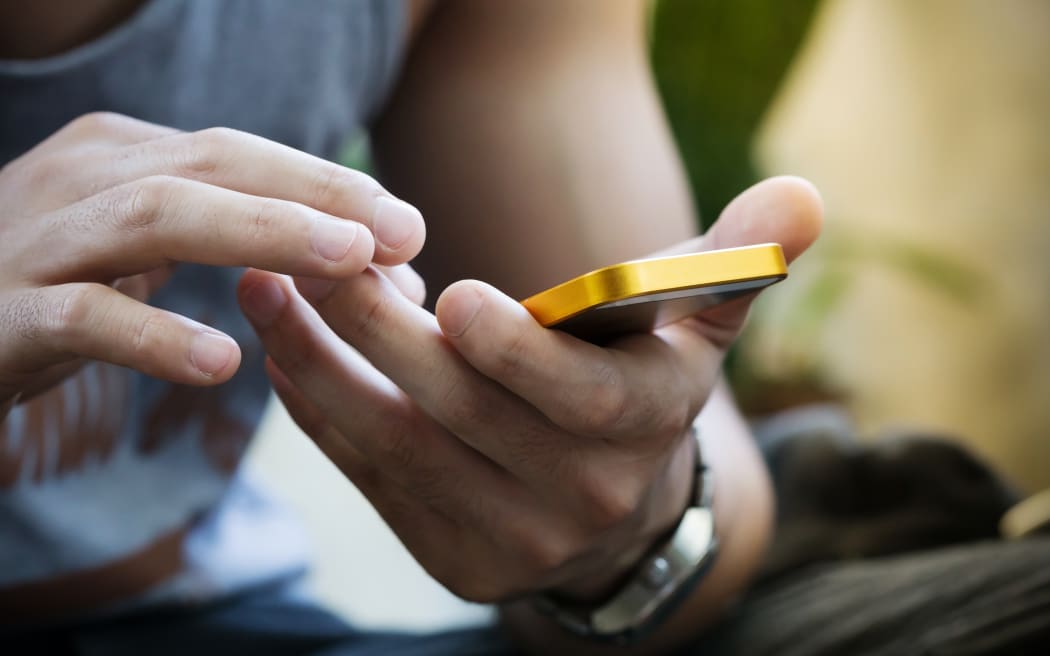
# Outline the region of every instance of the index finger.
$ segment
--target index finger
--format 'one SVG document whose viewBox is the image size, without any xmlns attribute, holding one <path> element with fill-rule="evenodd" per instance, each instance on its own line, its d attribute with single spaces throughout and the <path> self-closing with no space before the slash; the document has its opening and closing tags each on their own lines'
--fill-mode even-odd
<svg viewBox="0 0 1050 656">
<path fill-rule="evenodd" d="M 417 255 L 426 236 L 422 216 L 416 208 L 394 196 L 369 175 L 252 134 L 224 128 L 212 128 L 192 133 L 181 133 L 133 145 L 110 173 L 112 185 L 154 175 L 171 175 L 199 181 L 247 194 L 296 202 L 328 214 L 361 223 L 374 235 L 377 247 L 374 256 L 376 263 L 391 265 L 407 262 Z"/>
<path fill-rule="evenodd" d="M 283 273 L 336 279 L 361 272 L 373 258 L 373 239 L 364 227 L 296 203 L 253 196 L 182 178 L 155 176 L 109 190 L 44 217 L 35 227 L 39 232 L 24 237 L 28 243 L 48 241 L 47 253 L 15 244 L 12 268 L 25 278 L 47 283 L 76 279 L 99 280 L 136 274 L 175 262 L 186 262 L 218 266 L 245 266 Z"/>
</svg>

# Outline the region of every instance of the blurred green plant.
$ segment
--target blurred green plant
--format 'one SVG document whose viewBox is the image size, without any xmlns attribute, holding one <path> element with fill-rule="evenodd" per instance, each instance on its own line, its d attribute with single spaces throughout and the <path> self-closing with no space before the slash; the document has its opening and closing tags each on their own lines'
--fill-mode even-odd
<svg viewBox="0 0 1050 656">
<path fill-rule="evenodd" d="M 651 58 L 654 74 L 673 132 L 685 164 L 704 229 L 735 195 L 758 180 L 751 158 L 751 139 L 807 31 L 817 0 L 658 0 L 653 7 L 651 18 Z"/>
<path fill-rule="evenodd" d="M 755 367 L 748 355 L 746 332 L 738 350 L 725 366 L 736 393 L 739 404 L 747 415 L 762 415 L 805 403 L 847 400 L 842 390 L 834 389 L 828 381 L 820 355 L 820 345 L 824 340 L 832 315 L 846 300 L 862 273 L 882 269 L 902 277 L 912 286 L 926 288 L 934 297 L 965 309 L 980 306 L 989 292 L 989 280 L 977 270 L 960 259 L 947 256 L 935 249 L 898 238 L 831 234 L 823 236 L 819 247 L 820 269 L 814 273 L 791 307 L 776 315 L 776 329 L 793 345 L 794 357 L 789 357 L 790 379 L 769 377 L 758 372 L 764 367 Z M 762 322 L 763 305 L 756 305 L 756 319 Z"/>
<path fill-rule="evenodd" d="M 373 166 L 371 154 L 370 140 L 368 134 L 362 131 L 351 136 L 343 146 L 337 161 L 350 168 L 373 174 Z"/>
<path fill-rule="evenodd" d="M 963 306 L 973 306 L 979 303 L 986 290 L 987 280 L 976 270 L 957 258 L 950 257 L 934 249 L 899 239 L 834 235 L 825 235 L 820 246 L 821 268 L 781 323 L 783 329 L 802 338 L 818 334 L 823 324 L 843 300 L 861 272 L 878 268 L 885 268 L 908 279 L 911 284 L 926 288 L 936 295 Z"/>
</svg>

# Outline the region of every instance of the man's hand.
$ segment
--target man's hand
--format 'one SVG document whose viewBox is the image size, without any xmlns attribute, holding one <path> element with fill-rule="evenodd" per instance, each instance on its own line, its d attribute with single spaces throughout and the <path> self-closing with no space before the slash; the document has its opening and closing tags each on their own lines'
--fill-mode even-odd
<svg viewBox="0 0 1050 656">
<path fill-rule="evenodd" d="M 539 590 L 554 590 L 584 599 L 604 594 L 679 517 L 692 484 L 692 463 L 685 431 L 713 389 L 722 358 L 743 324 L 751 297 L 737 300 L 649 334 L 626 337 L 604 348 L 540 326 L 515 300 L 478 281 L 463 281 L 450 286 L 438 300 L 435 317 L 402 297 L 380 276 L 367 273 L 339 283 L 299 278 L 297 294 L 286 278 L 252 270 L 241 280 L 241 302 L 271 357 L 268 368 L 276 390 L 293 417 L 370 500 L 428 572 L 459 596 L 476 601 L 501 601 Z M 791 260 L 815 239 L 821 219 L 820 201 L 812 187 L 794 178 L 779 178 L 754 186 L 730 205 L 707 237 L 680 245 L 679 251 L 714 249 L 768 241 L 781 242 Z"/>
<path fill-rule="evenodd" d="M 230 337 L 187 318 L 147 306 L 143 302 L 165 279 L 177 262 L 256 267 L 272 271 L 334 279 L 358 273 L 373 262 L 396 266 L 412 258 L 422 246 L 424 227 L 418 211 L 388 193 L 370 177 L 255 136 L 222 128 L 186 133 L 113 114 L 93 114 L 79 118 L 0 171 L 0 395 L 0 410 L 46 388 L 72 372 L 82 358 L 104 360 L 179 383 L 205 385 L 226 381 L 239 366 L 239 349 Z M 399 271 L 398 279 L 415 276 Z"/>
</svg>

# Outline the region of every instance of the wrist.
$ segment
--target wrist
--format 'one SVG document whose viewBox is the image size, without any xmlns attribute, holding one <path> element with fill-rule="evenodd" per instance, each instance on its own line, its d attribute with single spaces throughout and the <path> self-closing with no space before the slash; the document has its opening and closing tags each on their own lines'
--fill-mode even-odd
<svg viewBox="0 0 1050 656">
<path fill-rule="evenodd" d="M 701 579 L 705 579 L 715 559 L 718 547 L 713 514 L 713 474 L 700 457 L 691 457 L 688 461 L 692 469 L 687 505 L 671 529 L 666 532 L 659 541 L 645 550 L 642 555 L 604 598 L 588 601 L 571 600 L 550 593 L 534 596 L 531 601 L 534 610 L 553 619 L 560 628 L 574 635 L 596 641 L 623 645 L 632 644 L 653 634 L 690 598 L 693 590 Z M 689 433 L 689 442 L 694 443 L 689 455 L 699 453 L 699 437 L 694 427 Z"/>
<path fill-rule="evenodd" d="M 598 553 L 590 563 L 580 569 L 581 575 L 549 591 L 552 596 L 572 602 L 593 603 L 607 598 L 622 586 L 623 582 L 635 574 L 639 564 L 655 547 L 663 543 L 678 524 L 686 510 L 691 504 L 696 482 L 696 465 L 700 456 L 696 441 L 691 430 L 686 432 L 669 459 L 660 478 L 653 487 L 645 505 L 639 509 L 639 521 L 621 535 L 610 536 L 610 543 Z"/>
</svg>

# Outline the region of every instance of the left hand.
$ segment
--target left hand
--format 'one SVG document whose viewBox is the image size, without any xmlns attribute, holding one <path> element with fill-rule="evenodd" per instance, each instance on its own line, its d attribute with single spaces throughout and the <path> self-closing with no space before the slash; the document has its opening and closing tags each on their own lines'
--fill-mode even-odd
<svg viewBox="0 0 1050 656">
<path fill-rule="evenodd" d="M 249 270 L 240 286 L 240 300 L 271 358 L 267 365 L 274 386 L 293 418 L 369 499 L 427 572 L 457 595 L 473 601 L 500 601 L 538 590 L 556 590 L 582 599 L 605 593 L 680 516 L 692 485 L 692 447 L 684 436 L 718 378 L 722 358 L 741 328 L 753 296 L 736 300 L 649 334 L 628 336 L 604 348 L 540 326 L 519 303 L 482 282 L 461 280 L 444 291 L 432 316 L 372 269 L 338 283 L 298 280 L 299 296 L 285 277 Z M 776 178 L 754 186 L 731 203 L 709 233 L 665 253 L 716 249 L 762 242 L 780 242 L 791 260 L 815 240 L 821 217 L 820 199 L 808 184 L 793 178 Z"/>
</svg>

